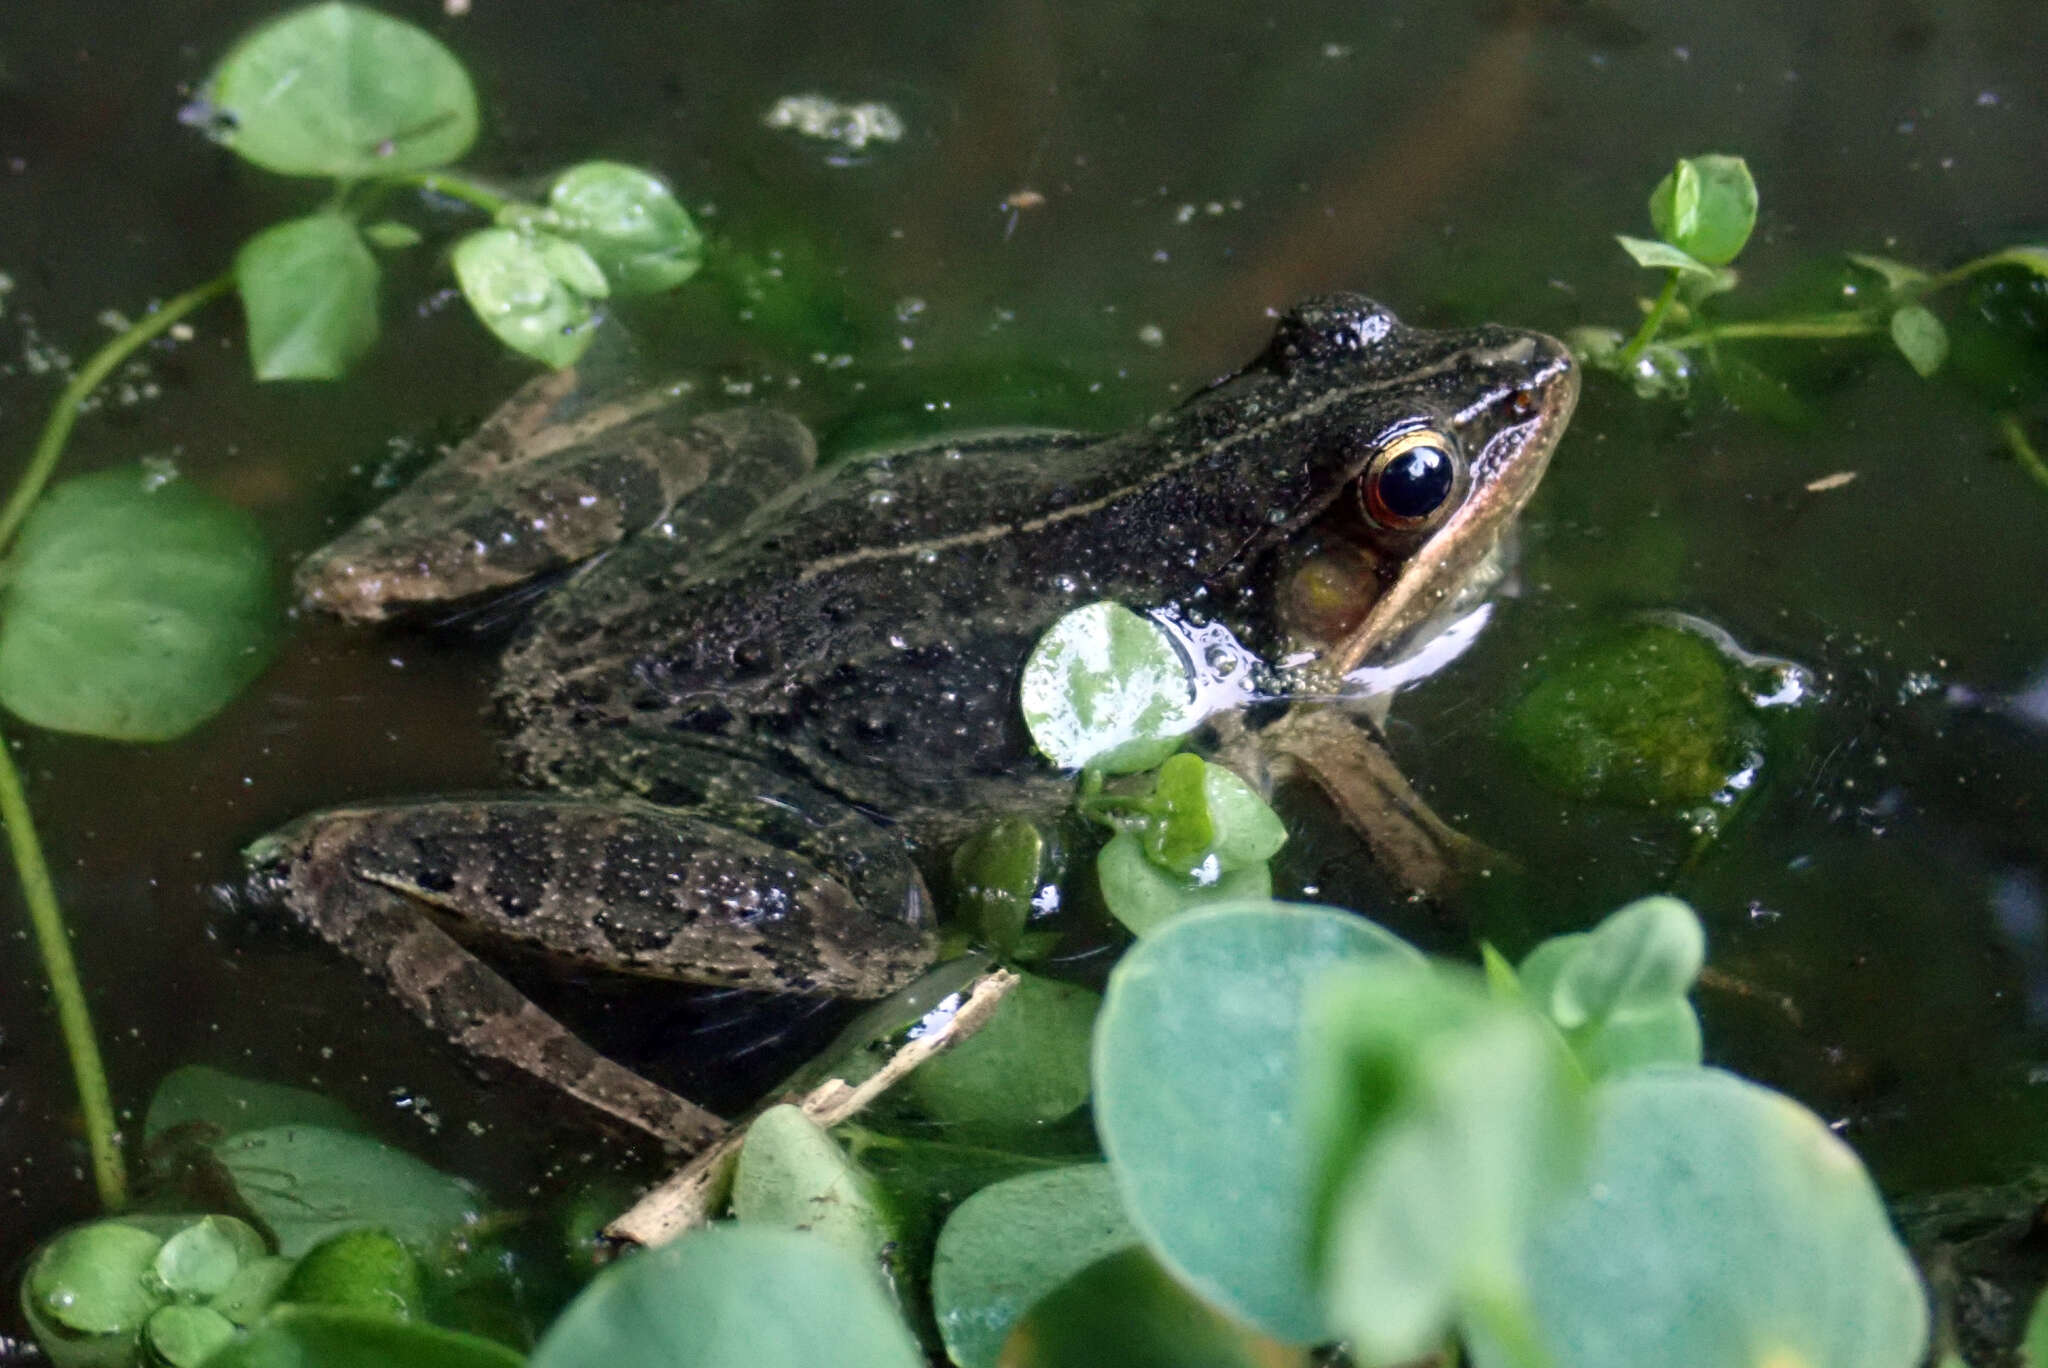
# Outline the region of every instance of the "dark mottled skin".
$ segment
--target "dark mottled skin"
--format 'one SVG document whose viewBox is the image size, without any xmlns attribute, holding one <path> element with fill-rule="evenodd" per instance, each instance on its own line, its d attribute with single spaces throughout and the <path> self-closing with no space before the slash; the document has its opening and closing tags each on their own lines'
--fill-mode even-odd
<svg viewBox="0 0 2048 1368">
<path fill-rule="evenodd" d="M 800 424 L 765 409 L 693 415 L 654 396 L 582 401 L 559 379 L 538 380 L 419 483 L 300 569 L 308 601 L 368 620 L 399 606 L 458 600 L 605 550 L 538 606 L 507 653 L 498 691 L 512 764 L 537 792 L 345 808 L 310 815 L 251 847 L 256 888 L 386 979 L 413 1011 L 471 1051 L 524 1069 L 626 1122 L 679 1143 L 700 1144 L 721 1122 L 604 1060 L 525 1000 L 447 933 L 519 942 L 570 963 L 703 982 L 868 996 L 890 991 L 928 965 L 935 943 L 919 862 L 994 810 L 1062 805 L 1070 787 L 1033 756 L 1016 701 L 1020 667 L 1036 638 L 1070 608 L 1105 598 L 1226 626 L 1257 652 L 1318 652 L 1338 673 L 1398 642 L 1448 604 L 1529 496 L 1571 408 L 1577 379 L 1558 343 L 1507 329 L 1412 331 L 1360 296 L 1329 296 L 1293 310 L 1255 363 L 1137 431 L 1104 438 L 987 436 L 878 455 L 799 480 L 814 452 Z M 1343 718 L 1269 727 L 1274 753 L 1308 765 L 1350 753 L 1345 775 L 1316 775 L 1357 826 L 1402 808 L 1400 838 L 1375 845 L 1423 868 L 1443 841 L 1387 759 Z M 1427 431 L 1458 455 L 1456 491 L 1428 526 L 1393 532 L 1358 515 L 1360 477 L 1398 439 Z M 1349 567 L 1355 608 L 1310 631 L 1278 609 L 1323 560 Z"/>
</svg>

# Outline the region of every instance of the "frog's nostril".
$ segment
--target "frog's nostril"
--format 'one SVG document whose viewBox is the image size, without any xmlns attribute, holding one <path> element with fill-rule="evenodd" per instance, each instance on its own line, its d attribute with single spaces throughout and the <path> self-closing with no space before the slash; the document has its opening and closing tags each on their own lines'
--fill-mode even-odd
<svg viewBox="0 0 2048 1368">
<path fill-rule="evenodd" d="M 1510 399 L 1510 406 L 1517 416 L 1526 417 L 1534 414 L 1538 407 L 1538 398 L 1532 389 L 1521 389 L 1514 392 Z"/>
</svg>

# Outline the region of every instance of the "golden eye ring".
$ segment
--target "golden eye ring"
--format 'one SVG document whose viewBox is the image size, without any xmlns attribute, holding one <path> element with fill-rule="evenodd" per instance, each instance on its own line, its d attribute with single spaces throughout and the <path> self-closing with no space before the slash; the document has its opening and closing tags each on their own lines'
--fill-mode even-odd
<svg viewBox="0 0 2048 1368">
<path fill-rule="evenodd" d="M 1453 438 L 1439 430 L 1423 427 L 1398 436 L 1373 456 L 1356 482 L 1360 509 L 1370 524 L 1387 532 L 1423 531 L 1441 521 L 1456 504 L 1466 476 Z"/>
</svg>

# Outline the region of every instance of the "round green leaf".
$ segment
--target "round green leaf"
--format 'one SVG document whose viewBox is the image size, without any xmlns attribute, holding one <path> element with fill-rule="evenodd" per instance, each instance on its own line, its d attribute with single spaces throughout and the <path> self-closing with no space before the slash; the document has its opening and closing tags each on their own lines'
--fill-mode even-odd
<svg viewBox="0 0 2048 1368">
<path fill-rule="evenodd" d="M 378 334 L 377 296 L 379 268 L 354 224 L 337 214 L 321 213 L 277 224 L 248 241 L 236 256 L 235 273 L 248 324 L 250 356 L 258 380 L 339 378 L 375 341 Z"/>
<path fill-rule="evenodd" d="M 1552 1018 L 1567 1030 L 1620 1013 L 1656 1005 L 1689 992 L 1704 963 L 1704 932 L 1692 908 L 1674 897 L 1654 896 L 1637 900 L 1613 913 L 1573 946 L 1544 998 Z"/>
<path fill-rule="evenodd" d="M 676 287 L 694 275 L 703 262 L 704 244 L 701 233 L 662 181 L 635 167 L 602 161 L 577 165 L 556 178 L 548 202 L 561 232 L 581 245 L 593 257 L 616 294 L 629 296 L 662 292 Z"/>
<path fill-rule="evenodd" d="M 1271 875 L 1264 862 L 1224 873 L 1207 885 L 1171 874 L 1148 857 L 1138 835 L 1126 831 L 1111 838 L 1097 855 L 1096 874 L 1106 907 L 1132 934 L 1144 936 L 1169 918 L 1192 907 L 1227 901 L 1263 900 L 1271 895 Z"/>
<path fill-rule="evenodd" d="M 158 1277 L 172 1294 L 195 1301 L 210 1298 L 226 1289 L 245 1261 L 252 1261 L 265 1253 L 260 1236 L 247 1224 L 232 1217 L 208 1216 L 167 1239 L 157 1255 L 153 1266 Z"/>
<path fill-rule="evenodd" d="M 785 1104 L 769 1108 L 749 1126 L 734 1174 L 731 1199 L 734 1216 L 744 1224 L 812 1232 L 870 1266 L 880 1267 L 900 1233 L 878 1186 L 817 1123 L 796 1106 Z"/>
<path fill-rule="evenodd" d="M 335 1130 L 363 1131 L 366 1127 L 340 1103 L 321 1094 L 288 1085 L 245 1079 L 205 1065 L 184 1065 L 162 1077 L 145 1113 L 144 1141 L 152 1141 L 174 1127 L 197 1124 L 212 1127 L 220 1136 L 292 1123 L 309 1124 Z"/>
<path fill-rule="evenodd" d="M 267 1256 L 245 1264 L 224 1290 L 207 1304 L 238 1326 L 246 1327 L 255 1323 L 277 1300 L 296 1267 L 295 1261 L 281 1256 Z"/>
<path fill-rule="evenodd" d="M 1758 199 L 1755 183 L 1745 161 L 1740 157 L 1712 154 L 1680 160 L 1654 190 L 1650 199 L 1651 221 L 1662 238 L 1709 267 L 1726 266 L 1744 247 L 1756 222 Z"/>
<path fill-rule="evenodd" d="M 1047 841 L 1037 825 L 1028 818 L 1013 815 L 991 822 L 955 848 L 950 863 L 956 916 L 975 931 L 981 942 L 1001 953 L 1013 953 L 1023 936 L 1045 877 Z"/>
<path fill-rule="evenodd" d="M 466 236 L 454 248 L 452 259 L 458 283 L 479 319 L 506 345 L 558 369 L 578 360 L 594 336 L 596 319 L 589 297 L 557 271 L 560 260 L 551 261 L 547 248 L 562 240 L 493 227 Z"/>
<path fill-rule="evenodd" d="M 1937 316 L 1921 304 L 1908 304 L 1893 311 L 1889 325 L 1890 334 L 1899 351 L 1923 378 L 1930 378 L 1940 370 L 1948 355 L 1949 345 L 1947 331 Z"/>
<path fill-rule="evenodd" d="M 1709 278 L 1714 275 L 1714 269 L 1681 249 L 1665 242 L 1617 234 L 1616 239 L 1626 252 L 1640 265 L 1651 269 L 1667 269 Z"/>
<path fill-rule="evenodd" d="M 1199 723 L 1187 667 L 1174 643 L 1158 625 L 1115 602 L 1089 604 L 1062 617 L 1038 641 L 1027 660 L 1020 684 L 1021 707 L 1035 745 L 1062 769 L 1090 765 L 1116 774 L 1150 769 L 1177 748 L 1178 739 Z"/>
<path fill-rule="evenodd" d="M 236 1336 L 236 1324 L 209 1307 L 179 1304 L 160 1308 L 145 1324 L 145 1338 L 156 1354 L 173 1368 L 196 1368 Z"/>
<path fill-rule="evenodd" d="M 1094 1040 L 1095 1122 L 1132 1220 L 1155 1255 L 1202 1295 L 1283 1340 L 1305 1344 L 1330 1337 L 1317 1278 L 1310 1263 L 1315 1168 L 1305 1128 L 1301 1033 L 1306 987 L 1333 967 L 1385 957 L 1421 963 L 1411 946 L 1361 918 L 1332 908 L 1252 902 L 1207 908 L 1176 917 L 1136 944 L 1112 974 Z"/>
<path fill-rule="evenodd" d="M 1002 1368 L 1282 1368 L 1307 1368 L 1311 1358 L 1306 1350 L 1277 1343 L 1223 1314 L 1180 1284 L 1143 1248 L 1128 1248 L 1090 1265 L 1043 1299 L 1018 1324 L 1000 1359 Z"/>
<path fill-rule="evenodd" d="M 41 1247 L 33 1257 L 23 1281 L 22 1304 L 44 1342 L 70 1335 L 132 1337 L 165 1298 L 154 1285 L 155 1259 L 164 1242 L 158 1235 L 117 1221 L 101 1221 L 70 1229 Z"/>
<path fill-rule="evenodd" d="M 355 179 L 413 172 L 453 162 L 469 149 L 477 132 L 476 98 L 469 77 L 457 59 L 431 35 L 412 25 L 355 4 L 326 3 L 294 11 L 248 35 L 225 56 L 206 85 L 205 96 L 218 113 L 217 137 L 244 159 L 281 174 Z"/>
<path fill-rule="evenodd" d="M 657 1249 L 643 1252 L 603 1272 L 574 1300 L 535 1349 L 528 1368 L 818 1368 L 923 1368 L 926 1363 L 873 1270 L 820 1238 L 794 1232 L 720 1225 L 694 1232 Z"/>
<path fill-rule="evenodd" d="M 303 1254 L 277 1294 L 286 1303 L 345 1308 L 398 1319 L 419 1319 L 424 1301 L 423 1280 L 419 1262 L 402 1243 L 382 1229 L 365 1227 L 341 1232 L 326 1239 Z"/>
<path fill-rule="evenodd" d="M 1928 1336 L 1928 1310 L 1920 1282 L 1861 1163 L 1817 1117 L 1780 1095 L 1714 1070 L 1652 1070 L 1623 1076 L 1596 1089 L 1593 1150 L 1577 1196 L 1541 1225 L 1524 1258 L 1533 1329 L 1550 1362 L 1581 1368 L 1639 1368 L 1645 1364 L 1684 1364 L 1691 1368 L 1908 1368 L 1921 1362 Z M 1525 1363 L 1468 1322 L 1467 1331 L 1477 1368 Z"/>
<path fill-rule="evenodd" d="M 282 1254 L 296 1258 L 335 1234 L 365 1226 L 386 1230 L 417 1253 L 430 1253 L 449 1234 L 477 1219 L 479 1202 L 474 1189 L 401 1151 L 361 1135 L 301 1124 L 240 1133 L 215 1143 L 211 1150 L 235 1185 L 239 1197 L 273 1230 Z"/>
<path fill-rule="evenodd" d="M 131 466 L 66 482 L 48 493 L 23 526 L 0 605 L 0 701 L 31 724 L 131 742 L 167 740 L 188 732 L 221 708 L 261 671 L 268 659 L 276 627 L 270 554 L 250 515 L 150 466 Z"/>
<path fill-rule="evenodd" d="M 519 1354 L 490 1340 L 362 1312 L 331 1308 L 282 1306 L 274 1311 L 250 1332 L 234 1340 L 205 1362 L 208 1368 L 372 1368 L 520 1368 L 524 1361 Z"/>
<path fill-rule="evenodd" d="M 960 1368 L 994 1368 L 1014 1324 L 1039 1299 L 1100 1258 L 1135 1244 L 1138 1238 L 1125 1215 L 1110 1171 L 1105 1165 L 1089 1164 L 1018 1176 L 980 1190 L 955 1209 L 939 1236 L 931 1273 L 933 1309 L 948 1354 Z"/>
<path fill-rule="evenodd" d="M 910 1093 L 922 1110 L 940 1121 L 1008 1126 L 1033 1126 L 1057 1120 L 1076 1110 L 1089 1097 L 1089 1039 L 1101 999 L 1081 986 L 1022 973 L 1019 983 L 999 1005 L 990 1020 L 974 1035 L 923 1063 L 907 1080 Z"/>
</svg>

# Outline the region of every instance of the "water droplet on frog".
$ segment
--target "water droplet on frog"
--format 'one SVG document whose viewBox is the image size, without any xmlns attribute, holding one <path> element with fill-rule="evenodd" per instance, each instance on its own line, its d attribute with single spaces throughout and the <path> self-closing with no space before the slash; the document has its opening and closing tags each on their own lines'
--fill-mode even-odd
<svg viewBox="0 0 2048 1368">
<path fill-rule="evenodd" d="M 1078 592 L 1080 586 L 1074 576 L 1062 573 L 1054 576 L 1051 581 L 1052 587 L 1057 591 L 1064 594 L 1073 594 Z"/>
<path fill-rule="evenodd" d="M 888 489 L 877 489 L 870 491 L 868 497 L 868 502 L 871 506 L 880 507 L 888 506 L 896 501 L 897 496 L 894 490 Z"/>
<path fill-rule="evenodd" d="M 1277 507 L 1267 509 L 1265 516 L 1266 520 L 1270 525 L 1279 526 L 1287 522 L 1289 515 L 1287 510 Z"/>
</svg>

